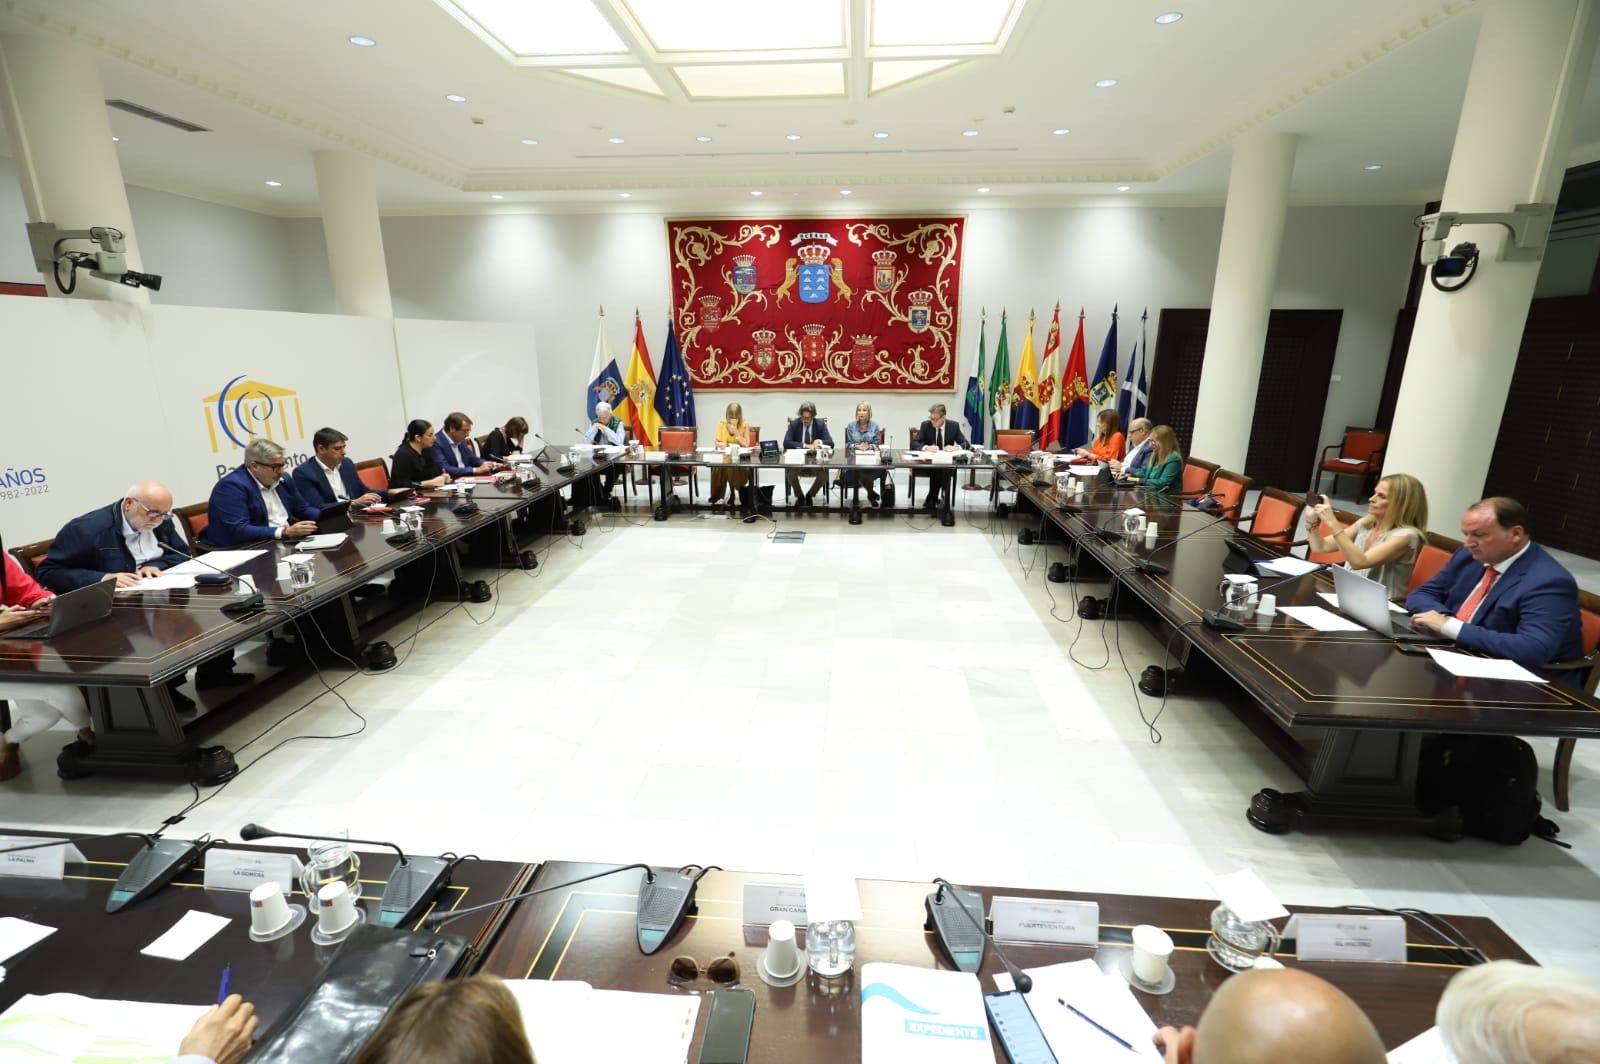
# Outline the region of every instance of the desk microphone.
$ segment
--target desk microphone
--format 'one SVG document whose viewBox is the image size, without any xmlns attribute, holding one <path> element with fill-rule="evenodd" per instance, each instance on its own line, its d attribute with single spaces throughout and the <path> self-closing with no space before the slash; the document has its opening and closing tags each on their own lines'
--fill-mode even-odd
<svg viewBox="0 0 1600 1064">
<path fill-rule="evenodd" d="M 2 854 L 73 844 L 80 841 L 120 838 L 137 838 L 144 841 L 145 847 L 137 852 L 113 886 L 107 900 L 106 913 L 114 913 L 155 894 L 165 885 L 194 866 L 209 843 L 168 839 L 139 832 L 120 832 L 102 835 L 83 835 L 37 843 L 0 850 Z"/>
<path fill-rule="evenodd" d="M 925 901 L 928 918 L 926 926 L 935 932 L 940 945 L 958 970 L 977 974 L 981 968 L 985 944 L 994 948 L 995 954 L 1012 978 L 1015 989 L 1025 995 L 1032 987 L 1034 981 L 1007 958 L 993 938 L 968 908 L 960 890 L 943 878 L 933 879 L 940 889 L 927 895 Z M 946 889 L 950 899 L 965 918 L 966 925 L 954 920 L 946 900 Z M 967 897 L 982 909 L 982 896 L 975 891 L 966 891 Z"/>
<path fill-rule="evenodd" d="M 282 832 L 251 822 L 239 830 L 240 840 L 249 841 L 278 837 L 360 843 L 391 848 L 398 854 L 399 864 L 390 873 L 379 907 L 379 924 L 388 927 L 402 926 L 408 923 L 426 907 L 440 890 L 449 885 L 451 872 L 457 862 L 443 857 L 408 856 L 394 843 L 374 840 L 348 839 L 332 836 Z"/>
<path fill-rule="evenodd" d="M 1247 627 L 1236 619 L 1225 615 L 1219 610 L 1212 609 L 1202 611 L 1202 618 L 1206 626 L 1216 630 L 1228 632 L 1242 632 Z M 1302 572 L 1273 581 L 1256 589 L 1258 595 L 1272 589 L 1301 579 L 1314 573 L 1330 568 L 1329 564 L 1323 563 Z"/>
<path fill-rule="evenodd" d="M 243 582 L 237 574 L 220 568 L 191 553 L 180 549 L 179 553 L 226 579 L 221 581 L 208 574 L 197 574 L 195 582 L 201 586 L 214 585 L 238 585 Z M 252 582 L 250 591 L 221 606 L 222 613 L 230 615 L 239 615 L 253 612 L 264 607 L 264 597 Z"/>
<path fill-rule="evenodd" d="M 656 873 L 646 864 L 629 864 L 608 869 L 561 883 L 531 889 L 498 900 L 447 912 L 436 912 L 424 918 L 420 926 L 422 930 L 432 930 L 462 917 L 491 909 L 504 904 L 525 898 L 564 889 L 630 869 L 638 869 L 644 872 L 645 877 L 639 888 L 638 920 L 642 921 L 645 911 L 646 890 L 652 888 L 657 879 L 668 874 Z M 639 934 L 641 949 L 645 953 L 654 952 L 654 947 L 645 950 L 644 933 L 642 925 Z M 694 881 L 690 880 L 690 894 L 692 897 Z M 664 932 L 661 941 L 667 936 Z"/>
</svg>

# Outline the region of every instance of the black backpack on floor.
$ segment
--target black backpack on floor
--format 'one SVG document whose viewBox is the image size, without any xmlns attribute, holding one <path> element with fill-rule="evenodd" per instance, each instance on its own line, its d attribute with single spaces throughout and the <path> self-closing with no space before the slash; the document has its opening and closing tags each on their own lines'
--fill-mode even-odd
<svg viewBox="0 0 1600 1064">
<path fill-rule="evenodd" d="M 1540 814 L 1541 802 L 1537 790 L 1539 766 L 1530 744 L 1515 736 L 1439 735 L 1425 740 L 1421 751 L 1416 799 L 1420 808 L 1431 813 L 1453 806 L 1459 810 L 1466 834 L 1504 844 L 1516 846 L 1532 835 L 1567 847 L 1556 839 L 1560 827 Z"/>
</svg>

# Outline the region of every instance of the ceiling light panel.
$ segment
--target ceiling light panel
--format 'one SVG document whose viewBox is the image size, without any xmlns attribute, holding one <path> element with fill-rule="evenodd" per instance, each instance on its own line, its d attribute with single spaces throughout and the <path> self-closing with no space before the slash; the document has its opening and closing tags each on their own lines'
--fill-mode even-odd
<svg viewBox="0 0 1600 1064">
<path fill-rule="evenodd" d="M 950 59 L 912 60 L 874 61 L 871 65 L 871 92 L 876 93 L 912 80 L 958 64 L 964 60 Z"/>
<path fill-rule="evenodd" d="M 657 53 L 690 53 L 844 49 L 846 40 L 846 3 L 840 0 L 628 0 L 624 4 Z"/>
<path fill-rule="evenodd" d="M 442 8 L 480 30 L 513 56 L 578 56 L 627 55 L 627 48 L 591 0 L 540 0 L 536 4 L 524 0 L 435 0 Z"/>
<path fill-rule="evenodd" d="M 929 3 L 925 0 L 872 0 L 869 21 L 869 41 L 873 48 L 1001 45 L 1025 0 L 962 0 L 958 3 Z"/>
<path fill-rule="evenodd" d="M 562 72 L 658 97 L 664 97 L 663 92 L 649 73 L 638 67 L 587 67 L 583 68 L 564 68 Z"/>
<path fill-rule="evenodd" d="M 840 63 L 780 64 L 765 64 L 704 66 L 679 66 L 672 68 L 687 92 L 697 98 L 752 97 L 808 97 L 843 96 L 845 89 L 844 65 Z"/>
</svg>

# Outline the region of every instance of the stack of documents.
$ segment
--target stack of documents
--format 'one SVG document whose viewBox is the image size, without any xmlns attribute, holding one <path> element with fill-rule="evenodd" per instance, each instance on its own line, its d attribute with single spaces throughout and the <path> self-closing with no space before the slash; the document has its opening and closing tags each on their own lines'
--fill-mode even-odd
<svg viewBox="0 0 1600 1064">
<path fill-rule="evenodd" d="M 590 1064 L 597 1061 L 625 1061 L 629 1064 L 685 1064 L 694 1033 L 701 997 L 688 994 L 656 994 L 594 989 L 582 981 L 506 980 L 506 984 L 520 1005 L 523 1024 L 539 1064 Z"/>
<path fill-rule="evenodd" d="M 861 1059 L 864 1064 L 882 1064 L 914 1061 L 918 1064 L 992 1064 L 995 1055 L 979 983 L 974 974 L 885 963 L 868 963 L 861 967 Z"/>
<path fill-rule="evenodd" d="M 71 994 L 60 993 L 47 995 L 24 995 L 0 1017 L 0 1060 L 19 1061 L 92 1062 L 96 1064 L 126 1064 L 169 1061 L 175 1058 L 177 1047 L 206 1007 L 93 999 Z"/>
<path fill-rule="evenodd" d="M 1081 960 L 1025 970 L 1034 983 L 1026 998 L 1057 1060 L 1074 1064 L 1130 1064 L 1137 1061 L 1162 1061 L 1162 1054 L 1156 1050 L 1153 1039 L 1157 1028 L 1121 977 L 1103 973 L 1093 960 Z M 1013 989 L 1009 975 L 1002 973 L 995 977 L 996 986 L 1002 990 Z"/>
</svg>

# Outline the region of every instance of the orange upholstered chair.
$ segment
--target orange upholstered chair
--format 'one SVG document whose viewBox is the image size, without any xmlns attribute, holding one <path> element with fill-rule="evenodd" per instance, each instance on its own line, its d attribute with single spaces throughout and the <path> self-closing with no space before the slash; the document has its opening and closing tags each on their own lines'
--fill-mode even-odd
<svg viewBox="0 0 1600 1064">
<path fill-rule="evenodd" d="M 1592 697 L 1600 687 L 1600 595 L 1582 590 L 1578 592 L 1582 630 L 1582 647 L 1586 656 L 1578 661 L 1553 663 L 1545 667 L 1552 669 L 1586 669 L 1586 678 L 1582 688 Z M 1570 768 L 1575 746 L 1575 739 L 1568 737 L 1559 739 L 1553 773 L 1553 789 L 1557 810 L 1567 811 L 1569 807 L 1568 790 Z"/>
<path fill-rule="evenodd" d="M 1328 445 L 1323 450 L 1317 478 L 1317 488 L 1319 492 L 1323 473 L 1332 473 L 1335 478 L 1336 487 L 1338 475 L 1360 476 L 1364 492 L 1371 490 L 1369 486 L 1381 469 L 1387 441 L 1387 433 L 1374 428 L 1347 427 L 1340 443 Z M 1337 449 L 1338 455 L 1329 455 Z"/>
<path fill-rule="evenodd" d="M 208 502 L 175 508 L 173 512 L 183 529 L 185 538 L 191 551 L 197 554 L 206 549 L 200 538 L 209 523 Z"/>
<path fill-rule="evenodd" d="M 1300 523 L 1305 504 L 1304 498 L 1270 486 L 1263 489 L 1258 499 L 1255 512 L 1239 520 L 1249 522 L 1249 534 L 1260 541 L 1284 548 L 1303 545 L 1305 541 L 1295 539 L 1300 530 Z"/>
<path fill-rule="evenodd" d="M 1248 490 L 1252 479 L 1240 473 L 1224 469 L 1218 469 L 1212 483 L 1210 491 L 1216 498 L 1219 515 L 1237 526 L 1239 521 L 1245 494 Z"/>
<path fill-rule="evenodd" d="M 53 542 L 52 538 L 10 548 L 9 553 L 13 555 L 25 571 L 32 575 L 37 575 L 37 562 L 45 556 Z"/>
<path fill-rule="evenodd" d="M 1193 498 L 1201 496 L 1212 490 L 1212 485 L 1219 470 L 1218 464 L 1191 457 L 1185 459 L 1178 498 Z"/>
<path fill-rule="evenodd" d="M 997 429 L 996 434 L 996 448 L 1012 455 L 1029 455 L 1034 448 L 1035 433 L 1032 429 Z"/>
<path fill-rule="evenodd" d="M 1460 541 L 1429 532 L 1414 565 L 1411 578 L 1407 588 L 1408 594 L 1438 573 L 1462 545 Z"/>
<path fill-rule="evenodd" d="M 691 454 L 696 450 L 697 431 L 695 427 L 674 426 L 661 428 L 659 435 L 660 449 L 668 453 Z M 692 465 L 673 465 L 670 470 L 673 476 L 687 476 L 691 501 L 698 495 L 697 467 Z"/>
<path fill-rule="evenodd" d="M 355 467 L 359 478 L 366 487 L 375 492 L 382 493 L 386 492 L 390 485 L 385 460 L 381 458 L 373 458 L 357 463 Z"/>
</svg>

